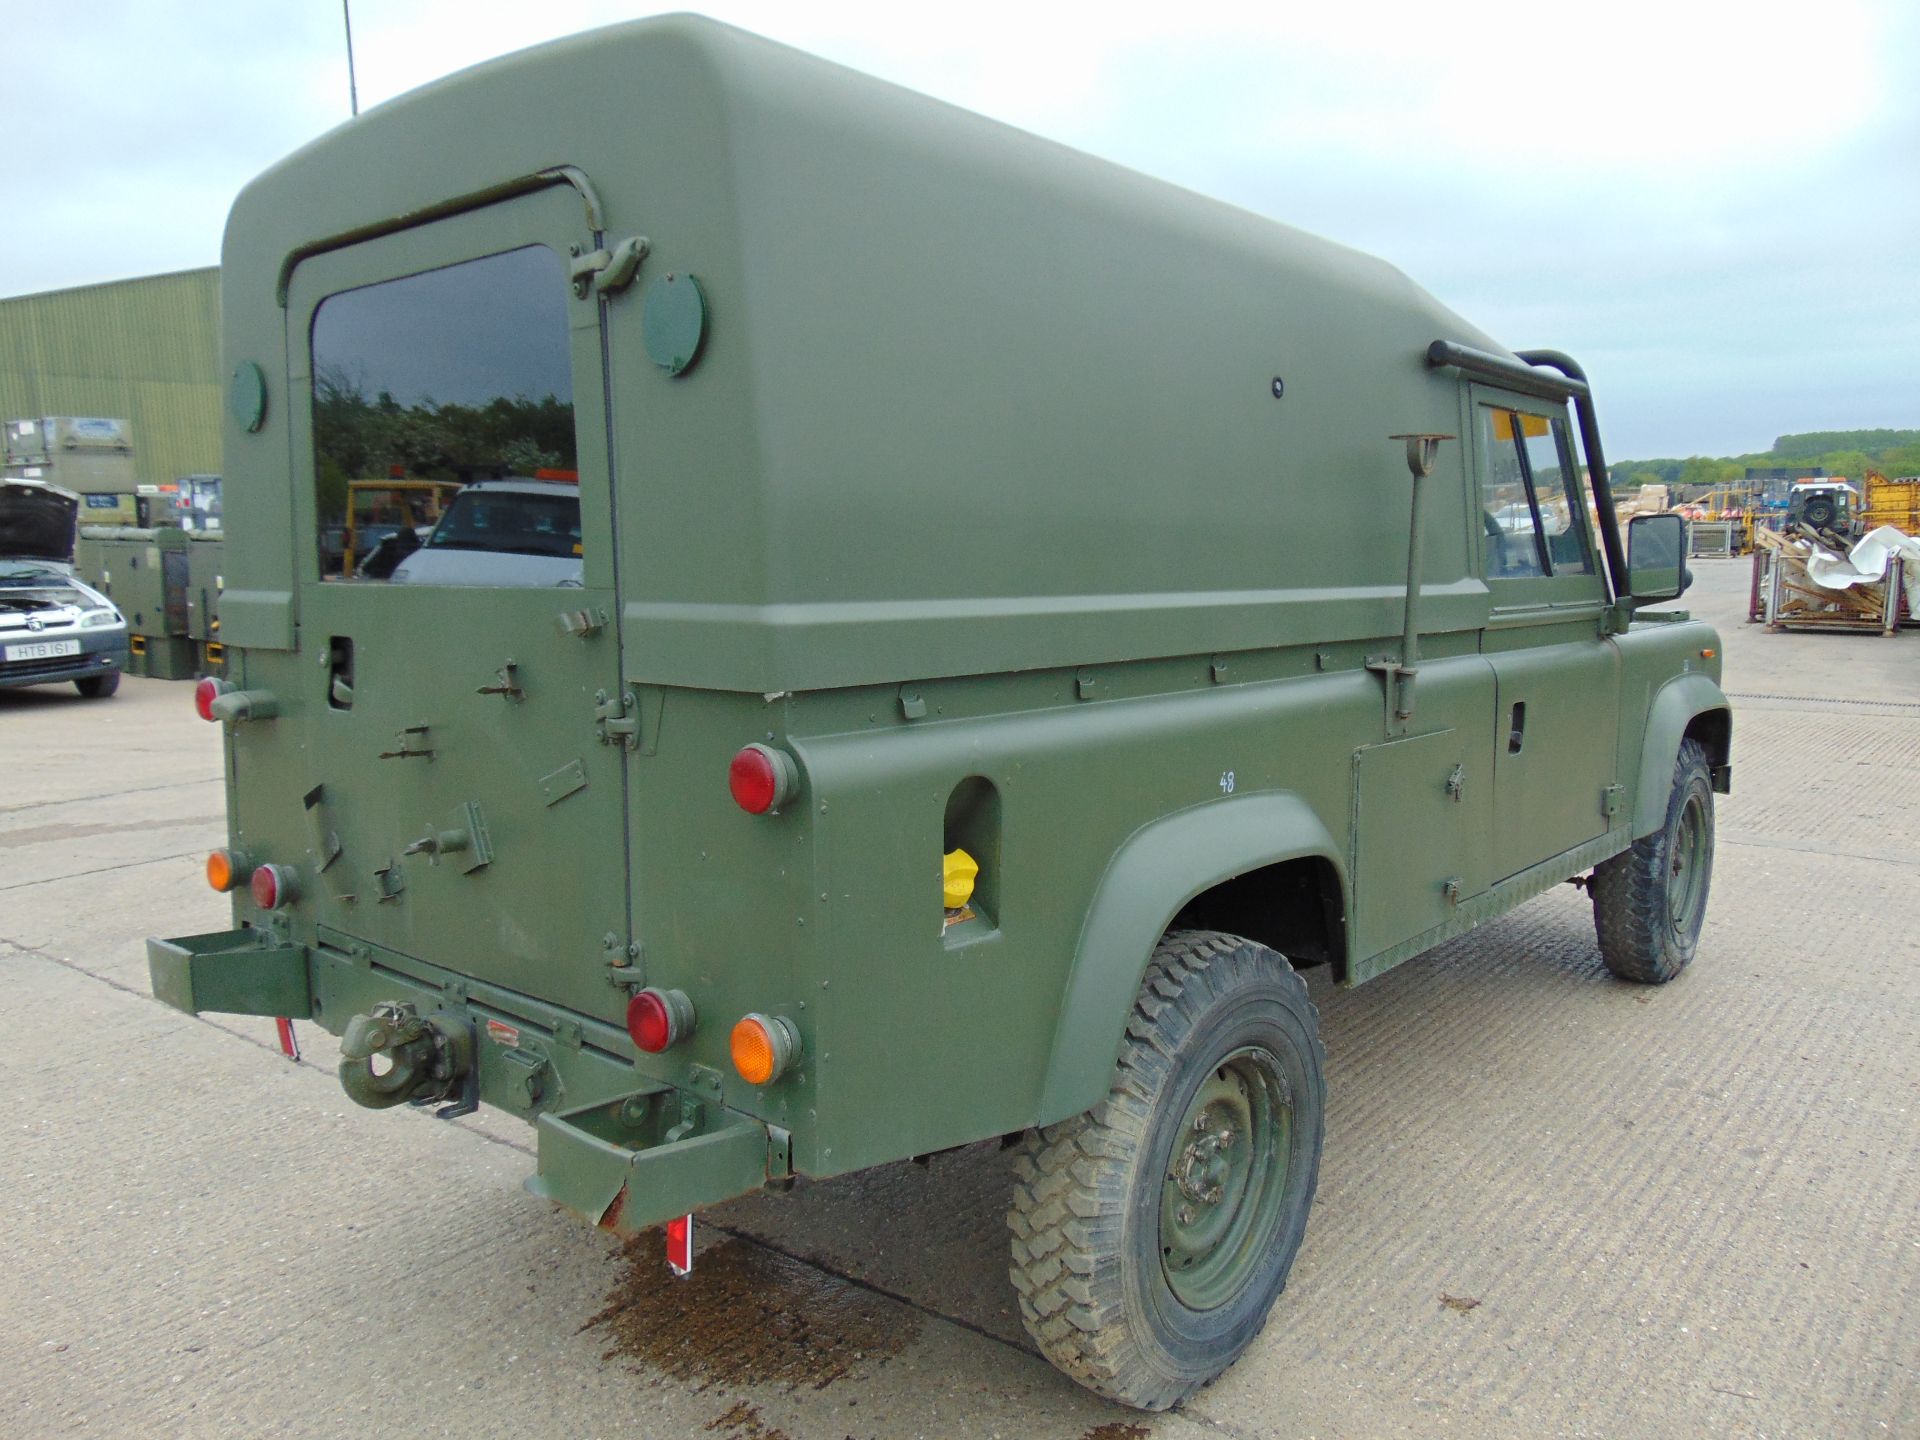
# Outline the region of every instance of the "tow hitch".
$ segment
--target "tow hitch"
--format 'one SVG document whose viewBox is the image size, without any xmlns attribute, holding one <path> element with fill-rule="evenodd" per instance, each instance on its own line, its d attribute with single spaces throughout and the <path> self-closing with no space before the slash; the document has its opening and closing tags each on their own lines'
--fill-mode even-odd
<svg viewBox="0 0 1920 1440">
<path fill-rule="evenodd" d="M 383 1002 L 348 1021 L 342 1036 L 338 1075 L 349 1098 L 366 1108 L 383 1109 L 406 1103 L 422 1107 L 445 1103 L 436 1115 L 446 1120 L 478 1109 L 478 1079 L 473 1032 L 467 1021 L 443 1014 L 421 1015 L 411 1002 Z M 386 1062 L 385 1070 L 375 1070 L 376 1056 Z"/>
</svg>

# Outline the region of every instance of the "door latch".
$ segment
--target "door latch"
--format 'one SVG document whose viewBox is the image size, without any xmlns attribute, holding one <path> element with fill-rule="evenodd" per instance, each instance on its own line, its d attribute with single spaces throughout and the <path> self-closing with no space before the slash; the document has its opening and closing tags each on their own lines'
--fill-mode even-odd
<svg viewBox="0 0 1920 1440">
<path fill-rule="evenodd" d="M 633 713 L 635 706 L 635 698 L 631 691 L 622 691 L 616 696 L 610 696 L 603 690 L 596 692 L 595 718 L 598 736 L 602 744 L 620 744 L 629 749 L 637 748 L 639 740 L 639 724 L 637 715 Z"/>
<path fill-rule="evenodd" d="M 1458 802 L 1462 800 L 1464 792 L 1465 774 L 1463 765 L 1456 763 L 1446 781 L 1446 793 L 1451 800 Z"/>
<path fill-rule="evenodd" d="M 577 298 L 585 298 L 590 288 L 603 295 L 615 294 L 630 286 L 650 248 L 650 241 L 644 236 L 633 236 L 619 242 L 609 249 L 603 248 L 585 253 L 576 252 L 569 266 L 573 289 Z"/>
<path fill-rule="evenodd" d="M 525 690 L 518 682 L 518 668 L 516 662 L 510 659 L 496 671 L 496 683 L 479 687 L 475 693 L 483 695 L 501 695 L 511 702 L 525 699 Z"/>
<path fill-rule="evenodd" d="M 422 758 L 431 761 L 436 753 L 427 743 L 430 727 L 425 723 L 406 727 L 398 732 L 398 748 L 381 753 L 376 757 L 380 759 L 405 758 Z"/>
</svg>

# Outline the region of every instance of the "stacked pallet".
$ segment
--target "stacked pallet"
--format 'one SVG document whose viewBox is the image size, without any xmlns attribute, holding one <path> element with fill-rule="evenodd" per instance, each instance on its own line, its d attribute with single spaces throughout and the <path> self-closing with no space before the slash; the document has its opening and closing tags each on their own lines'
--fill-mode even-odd
<svg viewBox="0 0 1920 1440">
<path fill-rule="evenodd" d="M 1870 556 L 1861 554 L 1861 545 L 1848 555 L 1837 554 L 1806 534 L 1794 535 L 1756 529 L 1750 620 L 1765 622 L 1771 631 L 1824 630 L 1891 635 L 1900 621 L 1903 571 L 1912 543 L 1876 547 Z M 1870 578 L 1866 566 L 1877 560 L 1878 578 Z"/>
</svg>

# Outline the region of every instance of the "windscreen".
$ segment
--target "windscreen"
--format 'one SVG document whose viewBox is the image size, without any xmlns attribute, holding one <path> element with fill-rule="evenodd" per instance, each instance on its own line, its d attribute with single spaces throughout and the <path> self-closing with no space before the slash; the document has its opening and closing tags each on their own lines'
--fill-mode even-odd
<svg viewBox="0 0 1920 1440">
<path fill-rule="evenodd" d="M 333 294 L 316 307 L 312 325 L 315 535 L 322 579 L 370 578 L 392 568 L 392 555 L 366 569 L 370 549 L 351 534 L 348 519 L 378 506 L 359 497 L 388 499 L 396 482 L 418 487 L 406 493 L 424 540 L 441 498 L 476 480 L 577 471 L 577 455 L 566 302 L 568 278 L 560 256 L 545 246 L 531 246 Z M 535 497 L 511 512 L 530 521 L 518 545 L 560 547 L 512 552 L 579 556 L 578 499 Z M 474 509 L 468 536 L 503 534 L 510 512 L 502 509 L 492 530 L 485 523 L 492 501 Z M 554 511 L 571 505 L 571 518 L 563 522 Z M 471 575 L 462 583 L 488 583 Z"/>
</svg>

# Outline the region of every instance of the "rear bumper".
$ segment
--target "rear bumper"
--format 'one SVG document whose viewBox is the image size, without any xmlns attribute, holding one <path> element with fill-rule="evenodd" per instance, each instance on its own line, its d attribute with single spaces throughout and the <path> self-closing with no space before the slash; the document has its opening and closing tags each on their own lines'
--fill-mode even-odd
<svg viewBox="0 0 1920 1440">
<path fill-rule="evenodd" d="M 537 1169 L 526 1188 L 594 1225 L 623 1234 L 784 1181 L 792 1173 L 786 1133 L 721 1106 L 717 1098 L 643 1079 L 619 1050 L 625 1036 L 597 1022 L 429 968 L 400 957 L 286 943 L 265 930 L 242 929 L 146 942 L 154 997 L 186 1013 L 230 1013 L 314 1020 L 337 1035 L 353 1015 L 383 1001 L 410 1001 L 422 1012 L 458 1018 L 473 1028 L 480 1101 L 519 1114 L 537 1126 Z"/>
<path fill-rule="evenodd" d="M 89 635 L 83 631 L 78 636 L 82 650 L 76 655 L 18 662 L 0 661 L 0 688 L 7 688 L 65 682 L 105 673 L 126 670 L 128 663 L 127 633 L 123 629 Z M 9 637 L 19 641 L 30 637 Z"/>
</svg>

